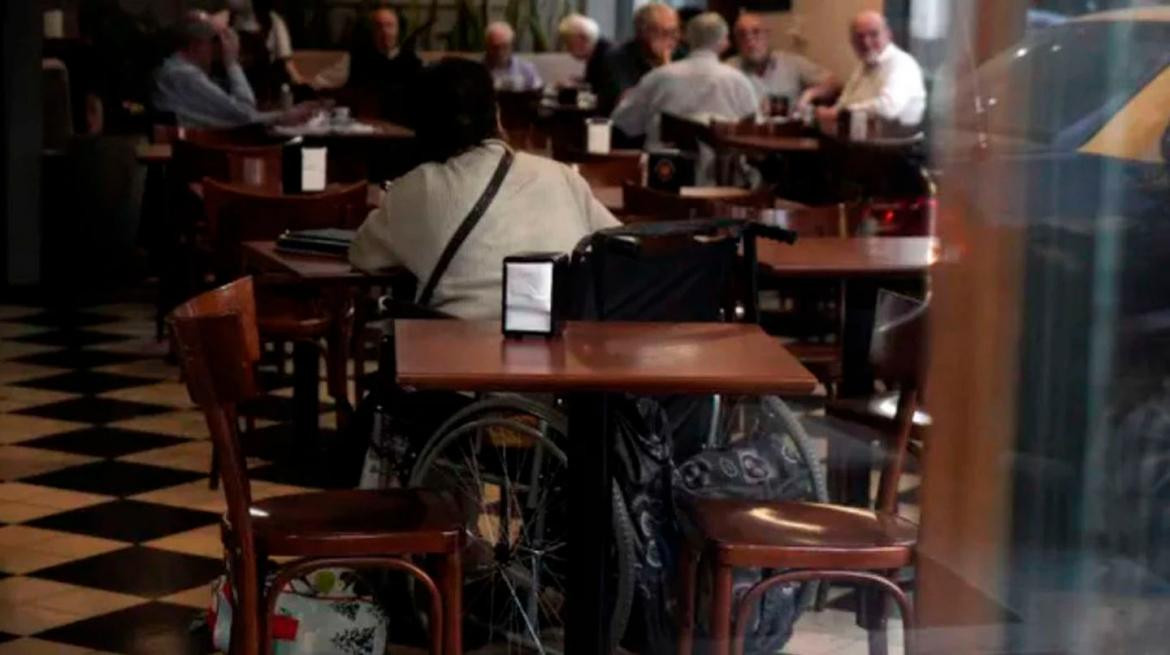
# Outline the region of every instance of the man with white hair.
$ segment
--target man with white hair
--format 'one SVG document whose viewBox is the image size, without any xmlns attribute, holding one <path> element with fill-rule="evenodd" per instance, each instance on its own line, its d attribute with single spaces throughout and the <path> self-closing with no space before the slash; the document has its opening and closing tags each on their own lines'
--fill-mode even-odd
<svg viewBox="0 0 1170 655">
<path fill-rule="evenodd" d="M 660 115 L 665 112 L 680 116 L 706 120 L 715 117 L 731 120 L 737 120 L 756 114 L 760 101 L 751 82 L 740 70 L 722 63 L 718 57 L 729 45 L 727 24 L 718 13 L 709 12 L 693 17 L 686 27 L 686 36 L 692 52 L 685 59 L 665 65 L 649 73 L 626 94 L 612 115 L 613 124 L 629 136 L 646 135 L 648 146 L 659 143 L 658 130 Z"/>
<path fill-rule="evenodd" d="M 593 88 L 602 80 L 601 73 L 603 61 L 609 54 L 612 46 L 608 40 L 600 36 L 600 29 L 596 21 L 582 14 L 570 13 L 559 23 L 558 31 L 563 48 L 574 58 L 585 63 L 583 80 Z"/>
<path fill-rule="evenodd" d="M 880 133 L 891 135 L 914 133 L 921 126 L 926 106 L 926 93 L 922 69 L 912 56 L 893 44 L 890 29 L 884 17 L 877 11 L 864 11 L 856 16 L 850 26 L 851 44 L 861 63 L 847 82 L 836 104 L 832 107 L 818 110 L 817 117 L 824 124 L 833 124 L 842 110 L 864 113 L 868 117 L 877 119 Z"/>
<path fill-rule="evenodd" d="M 544 84 L 535 66 L 530 62 L 514 55 L 513 48 L 515 37 L 514 29 L 507 23 L 502 21 L 496 21 L 489 24 L 485 31 L 485 45 L 484 64 L 490 72 L 497 90 L 518 91 L 530 91 L 542 88 Z"/>
</svg>

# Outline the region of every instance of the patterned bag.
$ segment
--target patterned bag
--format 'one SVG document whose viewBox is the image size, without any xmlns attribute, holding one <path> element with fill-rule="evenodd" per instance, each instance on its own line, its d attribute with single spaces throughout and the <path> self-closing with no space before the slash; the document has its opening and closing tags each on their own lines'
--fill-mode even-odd
<svg viewBox="0 0 1170 655">
<path fill-rule="evenodd" d="M 275 644 L 274 655 L 382 655 L 385 651 L 388 633 L 388 620 L 384 611 L 364 591 L 364 586 L 358 573 L 350 569 L 330 568 L 316 571 L 292 581 L 278 597 L 275 616 L 269 622 Z M 228 653 L 232 623 L 231 585 L 226 576 L 221 576 L 212 585 L 213 598 L 207 621 L 211 628 L 214 647 Z"/>
<path fill-rule="evenodd" d="M 730 497 L 763 500 L 815 500 L 818 483 L 788 434 L 779 399 L 764 396 L 747 408 L 743 438 L 726 447 L 698 452 L 676 467 L 674 459 L 680 453 L 691 453 L 704 435 L 692 434 L 699 425 L 709 425 L 709 420 L 679 421 L 678 417 L 696 413 L 683 399 L 637 397 L 618 404 L 615 413 L 615 470 L 636 534 L 635 580 L 642 605 L 644 640 L 643 652 L 673 652 L 675 648 L 677 604 L 675 598 L 678 544 L 682 534 L 682 514 L 675 509 L 694 497 Z M 788 641 L 800 611 L 800 585 L 786 585 L 766 591 L 745 634 L 746 653 L 775 653 Z M 769 572 L 739 568 L 734 575 L 734 593 L 740 595 Z M 696 625 L 696 646 L 704 646 L 704 623 Z M 698 398 L 691 401 L 709 403 L 709 398 Z M 700 609 L 700 619 L 708 614 Z"/>
</svg>

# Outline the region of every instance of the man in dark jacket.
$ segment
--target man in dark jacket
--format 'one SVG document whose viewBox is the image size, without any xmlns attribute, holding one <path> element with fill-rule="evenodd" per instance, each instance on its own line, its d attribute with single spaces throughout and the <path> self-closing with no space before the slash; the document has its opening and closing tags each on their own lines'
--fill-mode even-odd
<svg viewBox="0 0 1170 655">
<path fill-rule="evenodd" d="M 369 16 L 370 34 L 363 38 L 359 36 L 350 55 L 350 68 L 345 87 L 356 91 L 377 105 L 378 113 L 385 119 L 401 123 L 407 120 L 405 101 L 422 67 L 421 61 L 414 51 L 412 43 L 400 45 L 400 39 L 402 20 L 393 8 L 384 7 L 373 10 Z"/>
<path fill-rule="evenodd" d="M 680 27 L 678 13 L 671 7 L 665 4 L 651 3 L 641 7 L 634 15 L 635 38 L 615 49 L 611 49 L 607 56 L 587 68 L 586 77 L 598 97 L 598 107 L 601 112 L 608 115 L 616 105 L 623 93 L 634 85 L 650 70 L 671 61 L 680 42 Z"/>
</svg>

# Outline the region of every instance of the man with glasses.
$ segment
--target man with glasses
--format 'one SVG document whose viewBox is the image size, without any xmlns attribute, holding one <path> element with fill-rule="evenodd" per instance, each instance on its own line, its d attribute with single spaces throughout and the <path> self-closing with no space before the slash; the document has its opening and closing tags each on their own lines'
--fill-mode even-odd
<svg viewBox="0 0 1170 655">
<path fill-rule="evenodd" d="M 619 47 L 604 60 L 595 72 L 594 92 L 598 98 L 598 109 L 605 114 L 610 113 L 625 92 L 635 86 L 646 73 L 677 58 L 680 39 L 680 24 L 677 12 L 668 5 L 654 2 L 641 6 L 634 15 L 635 38 Z"/>
<path fill-rule="evenodd" d="M 742 72 L 721 62 L 718 58 L 729 46 L 728 25 L 718 13 L 706 12 L 692 18 L 687 25 L 687 40 L 692 50 L 686 58 L 660 67 L 644 76 L 622 99 L 612 116 L 613 124 L 629 137 L 645 136 L 647 145 L 660 144 L 660 123 L 663 112 L 704 122 L 712 118 L 737 121 L 756 114 L 759 108 L 759 100 L 752 84 Z"/>
<path fill-rule="evenodd" d="M 766 103 L 783 98 L 790 108 L 804 108 L 819 99 L 832 100 L 840 90 L 840 84 L 830 72 L 801 55 L 772 49 L 769 43 L 769 32 L 760 15 L 744 12 L 736 20 L 733 31 L 734 41 L 738 55 L 729 59 L 727 63 L 743 71 L 754 85 L 759 96 Z"/>
</svg>

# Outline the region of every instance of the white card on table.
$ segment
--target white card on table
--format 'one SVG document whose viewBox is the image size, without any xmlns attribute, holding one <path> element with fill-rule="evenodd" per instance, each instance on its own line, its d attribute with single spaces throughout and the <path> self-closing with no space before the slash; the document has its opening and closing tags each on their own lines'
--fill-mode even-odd
<svg viewBox="0 0 1170 655">
<path fill-rule="evenodd" d="M 304 147 L 302 151 L 302 192 L 316 192 L 323 191 L 326 186 L 326 155 L 328 150 L 324 147 L 314 148 Z"/>
</svg>

